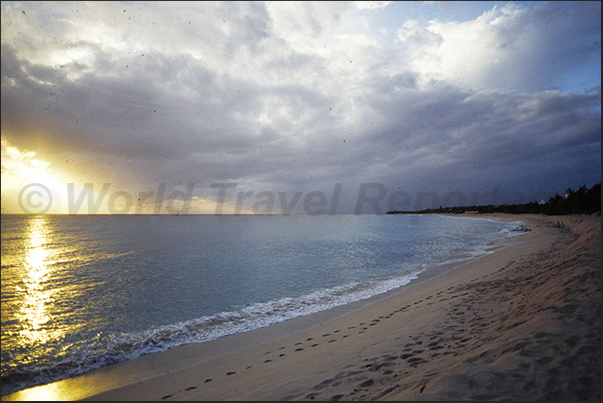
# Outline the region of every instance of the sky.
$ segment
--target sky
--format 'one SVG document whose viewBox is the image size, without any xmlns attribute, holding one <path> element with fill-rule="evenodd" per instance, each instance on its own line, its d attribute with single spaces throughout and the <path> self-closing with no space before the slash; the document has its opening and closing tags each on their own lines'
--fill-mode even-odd
<svg viewBox="0 0 603 403">
<path fill-rule="evenodd" d="M 1 2 L 1 59 L 2 213 L 257 213 L 290 214 L 376 213 L 457 205 L 541 202 L 556 194 L 601 182 L 601 3 L 593 2 Z"/>
</svg>

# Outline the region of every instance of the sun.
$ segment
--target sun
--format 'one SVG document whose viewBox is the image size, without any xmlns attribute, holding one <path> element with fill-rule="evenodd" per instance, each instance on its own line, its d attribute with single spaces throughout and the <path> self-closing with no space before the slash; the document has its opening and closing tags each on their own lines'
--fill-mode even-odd
<svg viewBox="0 0 603 403">
<path fill-rule="evenodd" d="M 50 162 L 38 157 L 35 152 L 21 150 L 10 144 L 7 140 L 1 139 L 2 153 L 2 166 L 0 188 L 2 199 L 2 214 L 61 214 L 67 212 L 67 179 L 53 168 Z"/>
</svg>

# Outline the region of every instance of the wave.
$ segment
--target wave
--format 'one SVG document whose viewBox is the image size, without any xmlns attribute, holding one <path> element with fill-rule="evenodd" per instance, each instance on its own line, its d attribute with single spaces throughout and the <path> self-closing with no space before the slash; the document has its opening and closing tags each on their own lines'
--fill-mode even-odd
<svg viewBox="0 0 603 403">
<path fill-rule="evenodd" d="M 298 317 L 307 315 L 371 297 L 405 285 L 414 279 L 423 268 L 419 268 L 416 273 L 410 273 L 387 280 L 362 284 L 357 282 L 346 285 L 318 291 L 295 298 L 286 298 L 249 305 L 233 311 L 226 311 L 192 320 L 153 328 L 142 332 L 120 333 L 99 333 L 94 340 L 73 344 L 65 349 L 63 359 L 57 363 L 37 363 L 35 368 L 22 368 L 2 377 L 2 396 L 24 389 L 77 376 L 101 367 L 188 344 L 207 342 L 232 334 L 250 331 Z"/>
<path fill-rule="evenodd" d="M 521 221 L 513 221 L 515 222 L 510 222 L 504 227 L 499 231 L 504 236 L 509 237 L 513 237 L 521 235 L 530 231 L 529 227 L 525 223 Z"/>
</svg>

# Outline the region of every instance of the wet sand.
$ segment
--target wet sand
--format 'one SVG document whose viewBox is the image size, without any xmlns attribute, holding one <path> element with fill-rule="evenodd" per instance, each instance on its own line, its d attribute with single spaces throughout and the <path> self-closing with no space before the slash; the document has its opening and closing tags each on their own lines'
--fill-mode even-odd
<svg viewBox="0 0 603 403">
<path fill-rule="evenodd" d="M 490 215 L 489 218 L 524 221 L 530 230 L 519 237 L 520 243 L 442 273 L 436 272 L 400 290 L 372 300 L 292 320 L 254 331 L 225 337 L 211 342 L 185 346 L 106 367 L 79 377 L 4 396 L 3 400 L 57 399 L 68 400 L 455 400 L 601 400 L 600 276 L 601 258 L 600 217 L 565 217 Z M 568 231 L 560 231 L 553 226 L 561 218 Z"/>
</svg>

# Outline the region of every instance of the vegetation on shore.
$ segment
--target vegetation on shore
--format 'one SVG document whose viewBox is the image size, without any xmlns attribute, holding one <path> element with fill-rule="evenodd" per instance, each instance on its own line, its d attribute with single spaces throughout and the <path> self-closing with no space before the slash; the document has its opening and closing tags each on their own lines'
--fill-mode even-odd
<svg viewBox="0 0 603 403">
<path fill-rule="evenodd" d="M 550 198 L 548 202 L 544 203 L 533 202 L 522 204 L 484 205 L 480 205 L 449 207 L 441 207 L 433 209 L 427 209 L 419 211 L 399 211 L 397 210 L 389 211 L 385 214 L 439 214 L 452 213 L 456 214 L 469 212 L 480 214 L 502 213 L 513 214 L 534 214 L 557 215 L 585 214 L 588 215 L 600 215 L 601 209 L 601 182 L 588 189 L 585 184 L 577 190 L 567 189 L 563 196 L 556 194 Z"/>
</svg>

